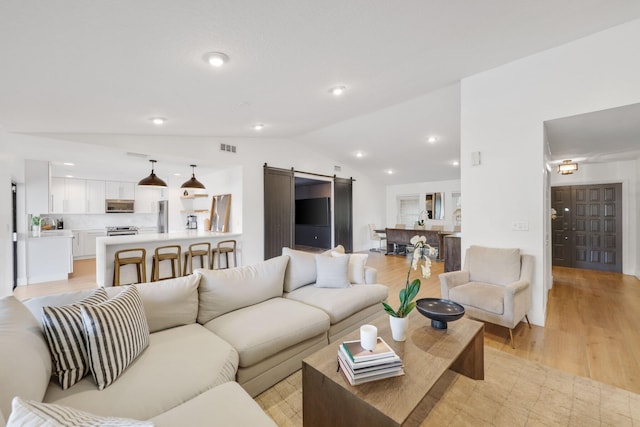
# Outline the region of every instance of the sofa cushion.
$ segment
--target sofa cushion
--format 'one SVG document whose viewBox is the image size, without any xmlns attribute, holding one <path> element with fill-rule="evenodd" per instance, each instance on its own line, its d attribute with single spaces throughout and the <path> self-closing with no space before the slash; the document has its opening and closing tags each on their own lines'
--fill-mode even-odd
<svg viewBox="0 0 640 427">
<path fill-rule="evenodd" d="M 332 250 L 331 255 L 335 257 L 344 256 L 349 257 L 348 270 L 348 279 L 351 284 L 362 284 L 366 283 L 365 273 L 365 269 L 366 263 L 368 259 L 368 254 L 346 254 L 333 251 Z"/>
<path fill-rule="evenodd" d="M 89 373 L 89 365 L 85 335 L 81 314 L 81 304 L 94 305 L 108 301 L 108 296 L 104 288 L 98 288 L 90 295 L 77 303 L 60 307 L 43 307 L 42 316 L 42 325 L 52 358 L 54 375 L 63 389 L 67 389 Z"/>
<path fill-rule="evenodd" d="M 126 371 L 115 383 L 99 392 L 90 377 L 86 377 L 73 387 L 64 391 L 54 382 L 50 383 L 43 401 L 69 406 L 99 415 L 127 417 L 142 420 L 151 418 L 173 408 L 215 386 L 234 379 L 238 364 L 238 354 L 228 343 L 198 324 L 192 324 L 165 330 L 150 335 L 150 345 L 129 367 Z"/>
<path fill-rule="evenodd" d="M 151 419 L 156 427 L 173 427 L 178 426 L 201 427 L 209 427 L 213 425 L 228 426 L 276 427 L 275 423 L 245 391 L 237 382 L 228 382 L 207 391 L 173 409 Z"/>
<path fill-rule="evenodd" d="M 130 419 L 99 416 L 73 408 L 60 405 L 51 404 L 47 404 L 35 401 L 27 401 L 23 400 L 19 397 L 15 397 L 13 400 L 11 415 L 7 423 L 7 427 L 40 426 L 57 426 L 62 427 L 66 426 L 70 427 L 83 426 L 146 426 L 153 427 L 154 424 L 150 421 L 141 421 Z"/>
<path fill-rule="evenodd" d="M 316 282 L 314 286 L 324 288 L 340 288 L 349 287 L 350 285 L 348 274 L 349 268 L 349 258 L 347 255 L 335 257 L 318 254 L 315 257 L 317 272 Z"/>
<path fill-rule="evenodd" d="M 326 333 L 330 325 L 329 316 L 322 311 L 308 305 L 282 298 L 276 298 L 241 309 L 216 318 L 203 325 L 232 345 L 239 352 L 239 367 L 248 367 L 305 340 Z"/>
<path fill-rule="evenodd" d="M 12 398 L 17 395 L 30 400 L 42 400 L 50 380 L 52 369 L 51 357 L 39 322 L 24 305 L 12 296 L 0 299 L 0 362 L 0 410 L 5 419 L 10 415 Z"/>
<path fill-rule="evenodd" d="M 94 305 L 81 305 L 82 320 L 85 332 L 91 370 L 94 379 L 99 390 L 109 386 L 120 376 L 133 360 L 137 358 L 149 344 L 149 330 L 139 293 L 135 286 L 131 286 L 123 292 L 105 303 Z"/>
<path fill-rule="evenodd" d="M 315 254 L 307 252 L 291 249 L 285 246 L 282 250 L 282 255 L 290 258 L 286 270 L 284 280 L 284 291 L 288 292 L 297 289 L 298 287 L 313 283 L 316 281 L 316 269 Z"/>
<path fill-rule="evenodd" d="M 475 282 L 481 282 L 495 284 L 504 286 L 519 280 L 521 268 L 521 263 L 520 250 L 516 248 L 512 249 L 500 248 L 492 248 L 477 246 L 471 246 L 468 253 L 469 259 L 468 269 L 470 274 L 470 281 Z"/>
<path fill-rule="evenodd" d="M 198 269 L 194 272 L 201 276 L 199 288 L 199 307 L 197 321 L 202 324 L 231 311 L 256 304 L 274 297 L 281 297 L 283 289 L 283 283 L 288 257 L 280 256 L 248 266 L 222 270 L 214 270 Z"/>
<path fill-rule="evenodd" d="M 289 293 L 284 293 L 285 298 L 301 302 L 320 309 L 329 315 L 331 324 L 335 324 L 343 320 L 365 308 L 377 303 L 380 303 L 386 299 L 388 295 L 388 288 L 383 285 L 371 284 L 373 285 L 355 285 L 348 288 L 332 289 L 322 288 L 318 288 L 314 286 L 306 286 Z M 380 313 L 383 313 L 382 305 Z"/>
<path fill-rule="evenodd" d="M 186 276 L 149 283 L 130 285 L 138 289 L 149 327 L 151 333 L 170 328 L 195 323 L 198 311 L 198 287 L 201 276 L 194 274 Z M 112 297 L 118 294 L 129 286 L 108 287 L 107 293 Z"/>
<path fill-rule="evenodd" d="M 449 290 L 449 298 L 454 301 L 466 306 L 475 307 L 485 311 L 500 315 L 504 313 L 504 287 L 491 284 L 475 282 L 471 282 L 466 284 L 454 287 Z"/>
</svg>

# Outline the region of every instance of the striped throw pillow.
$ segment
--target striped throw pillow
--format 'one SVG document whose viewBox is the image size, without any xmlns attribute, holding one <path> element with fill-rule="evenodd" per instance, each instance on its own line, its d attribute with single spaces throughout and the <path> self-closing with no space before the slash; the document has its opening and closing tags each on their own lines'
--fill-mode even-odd
<svg viewBox="0 0 640 427">
<path fill-rule="evenodd" d="M 113 383 L 132 361 L 136 359 L 149 344 L 149 329 L 139 293 L 135 286 L 129 286 L 127 289 L 107 302 L 97 305 L 81 305 L 82 320 L 87 340 L 87 346 L 91 371 L 99 390 L 103 389 Z"/>
<path fill-rule="evenodd" d="M 12 411 L 7 422 L 7 427 L 30 426 L 51 426 L 74 427 L 99 426 L 146 426 L 153 427 L 152 421 L 141 421 L 121 418 L 100 416 L 61 405 L 40 403 L 36 401 L 30 401 L 24 400 L 19 397 L 15 397 L 12 402 Z"/>
<path fill-rule="evenodd" d="M 53 374 L 63 389 L 67 389 L 79 381 L 89 373 L 89 365 L 80 308 L 81 304 L 94 305 L 107 301 L 108 297 L 104 288 L 99 288 L 86 298 L 76 304 L 58 307 L 43 307 L 42 322 L 44 332 L 53 361 Z"/>
</svg>

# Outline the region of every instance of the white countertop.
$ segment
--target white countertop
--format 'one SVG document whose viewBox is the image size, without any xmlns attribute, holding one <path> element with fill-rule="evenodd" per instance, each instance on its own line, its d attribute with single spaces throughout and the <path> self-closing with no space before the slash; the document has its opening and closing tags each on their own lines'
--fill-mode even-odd
<svg viewBox="0 0 640 427">
<path fill-rule="evenodd" d="M 187 230 L 183 231 L 172 231 L 168 233 L 148 233 L 133 235 L 98 237 L 97 242 L 105 245 L 106 246 L 136 243 L 149 243 L 163 241 L 171 241 L 202 238 L 228 237 L 230 238 L 240 236 L 242 233 L 228 233 L 199 230 Z"/>
<path fill-rule="evenodd" d="M 39 235 L 34 235 L 34 233 L 30 232 L 28 237 L 31 239 L 54 238 L 72 238 L 73 234 L 71 230 L 66 230 L 42 230 Z"/>
</svg>

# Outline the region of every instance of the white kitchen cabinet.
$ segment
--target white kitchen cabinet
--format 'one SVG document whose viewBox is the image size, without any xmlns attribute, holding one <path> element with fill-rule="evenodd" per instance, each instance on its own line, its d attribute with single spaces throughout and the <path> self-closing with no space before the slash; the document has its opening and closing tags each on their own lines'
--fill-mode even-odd
<svg viewBox="0 0 640 427">
<path fill-rule="evenodd" d="M 85 213 L 86 209 L 86 181 L 81 179 L 53 177 L 51 180 L 51 190 L 50 213 Z"/>
<path fill-rule="evenodd" d="M 131 200 L 135 200 L 135 184 L 130 182 L 110 181 L 106 181 L 106 199 Z"/>
<path fill-rule="evenodd" d="M 60 230 L 49 233 L 43 233 L 39 237 L 31 236 L 27 238 L 27 284 L 31 284 L 52 281 L 65 280 L 68 278 L 68 274 L 73 272 L 72 238 L 71 233 L 67 230 Z"/>
<path fill-rule="evenodd" d="M 82 256 L 82 250 L 80 238 L 80 232 L 78 231 L 73 230 L 72 232 L 73 238 L 72 244 L 72 248 L 73 258 Z"/>
<path fill-rule="evenodd" d="M 93 180 L 86 180 L 86 213 L 105 213 L 105 181 Z"/>
<path fill-rule="evenodd" d="M 158 213 L 158 201 L 165 199 L 165 188 L 145 187 L 138 187 L 135 192 L 135 206 L 134 204 L 135 213 Z"/>
<path fill-rule="evenodd" d="M 81 236 L 82 256 L 87 257 L 96 256 L 96 239 L 99 237 L 103 237 L 107 235 L 106 230 L 89 230 L 81 231 Z"/>
</svg>

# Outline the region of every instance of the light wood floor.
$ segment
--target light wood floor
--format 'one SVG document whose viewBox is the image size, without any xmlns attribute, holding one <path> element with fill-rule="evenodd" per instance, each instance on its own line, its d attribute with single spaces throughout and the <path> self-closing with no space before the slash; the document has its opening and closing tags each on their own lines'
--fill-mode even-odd
<svg viewBox="0 0 640 427">
<path fill-rule="evenodd" d="M 553 268 L 554 285 L 549 295 L 545 328 L 533 325 L 531 329 L 521 323 L 514 332 L 516 350 L 509 345 L 508 329 L 486 323 L 485 336 L 485 345 L 525 359 L 538 362 L 572 374 L 590 378 L 640 394 L 640 281 L 633 276 L 565 268 Z M 66 281 L 18 287 L 14 295 L 21 299 L 48 294 L 96 287 L 95 276 L 95 260 L 81 260 L 74 263 L 74 274 Z M 378 282 L 390 286 L 389 303 L 397 307 L 399 290 L 403 287 L 409 264 L 407 257 L 397 256 L 386 256 L 369 251 L 368 265 L 378 268 Z M 430 280 L 422 280 L 422 287 L 418 297 L 440 297 L 439 273 L 443 272 L 443 264 L 434 261 Z M 411 321 L 428 321 L 414 311 Z M 412 271 L 411 279 L 418 277 L 418 272 Z"/>
</svg>

